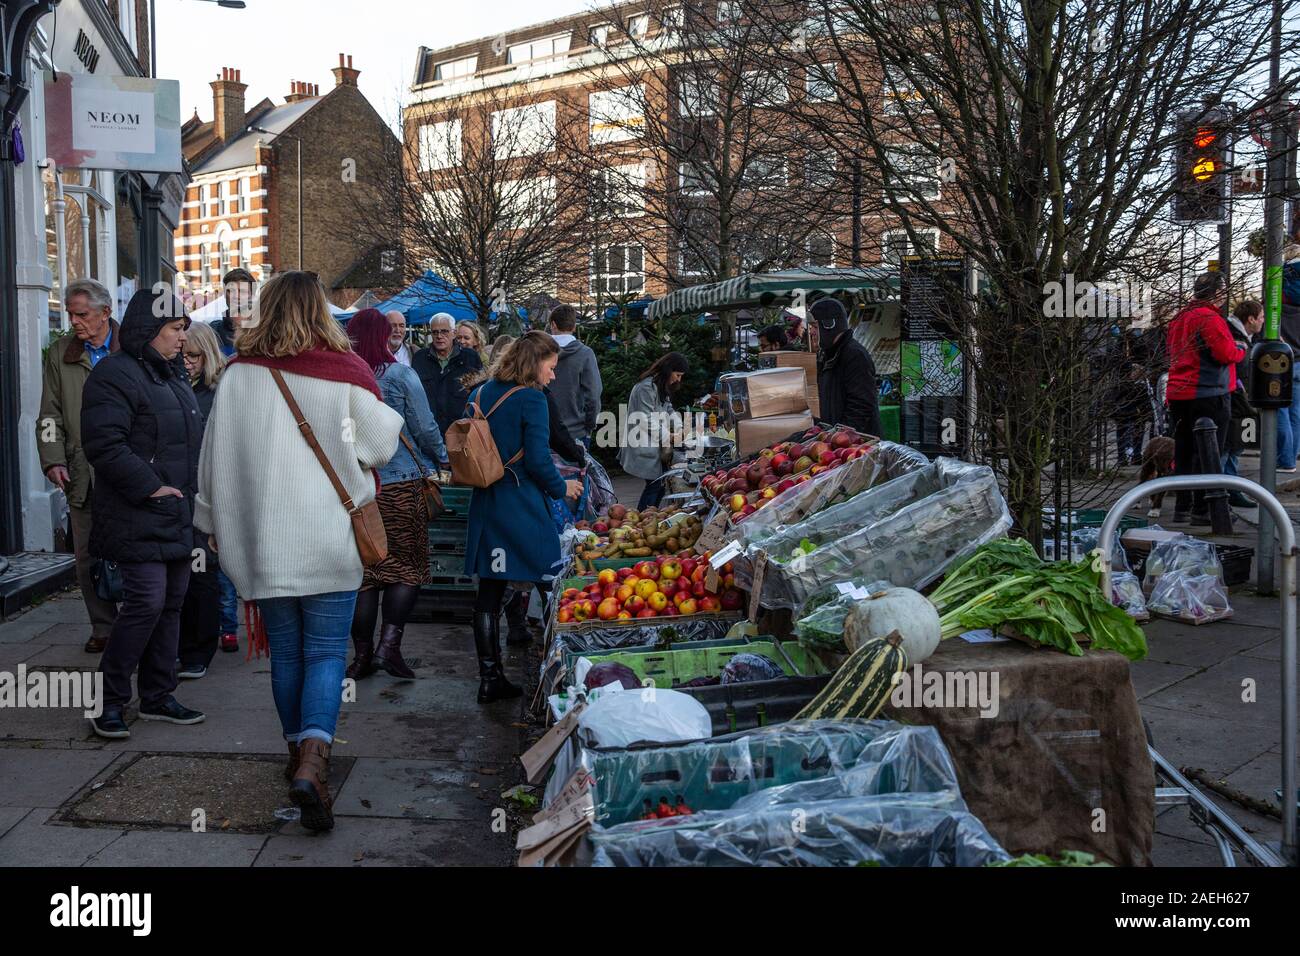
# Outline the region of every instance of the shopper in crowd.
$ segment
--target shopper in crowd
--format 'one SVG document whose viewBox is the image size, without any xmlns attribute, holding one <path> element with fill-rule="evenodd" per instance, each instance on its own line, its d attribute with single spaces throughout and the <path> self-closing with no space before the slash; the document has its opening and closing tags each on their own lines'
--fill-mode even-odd
<svg viewBox="0 0 1300 956">
<path fill-rule="evenodd" d="M 1257 413 L 1250 403 L 1248 391 L 1249 367 L 1249 352 L 1253 339 L 1262 329 L 1264 322 L 1263 306 L 1257 299 L 1245 299 L 1238 303 L 1227 319 L 1232 339 L 1246 352 L 1233 369 L 1230 385 L 1230 421 L 1224 454 L 1220 463 L 1224 474 L 1238 475 L 1240 454 L 1246 448 L 1245 431 L 1247 421 L 1254 420 L 1254 427 L 1258 427 Z M 1236 490 L 1229 494 L 1230 503 L 1235 507 L 1252 508 L 1257 507 L 1257 502 Z"/>
<path fill-rule="evenodd" d="M 561 420 L 570 436 L 588 449 L 596 429 L 601 408 L 602 384 L 596 356 L 593 350 L 576 338 L 577 312 L 571 305 L 561 305 L 553 309 L 549 318 L 550 333 L 561 350 L 554 380 L 548 390 L 559 410 Z"/>
<path fill-rule="evenodd" d="M 113 739 L 131 736 L 122 712 L 132 696 L 130 675 L 138 670 L 139 718 L 183 724 L 199 723 L 205 715 L 180 704 L 174 696 L 181 609 L 188 586 L 195 545 L 192 517 L 202 426 L 199 408 L 180 359 L 189 321 L 180 302 L 168 292 L 139 291 L 130 299 L 121 327 L 121 349 L 96 365 L 86 383 L 80 417 L 86 457 L 94 472 L 90 554 L 119 565 L 124 595 L 99 667 L 104 685 L 102 713 L 91 721 L 95 734 Z"/>
<path fill-rule="evenodd" d="M 662 500 L 664 493 L 663 475 L 672 461 L 673 437 L 669 423 L 674 410 L 672 397 L 680 388 L 685 374 L 689 369 L 689 361 L 679 352 L 670 352 L 658 359 L 642 373 L 629 395 L 627 406 L 626 434 L 619 455 L 619 463 L 627 473 L 647 481 L 638 503 L 638 509 L 656 505 Z"/>
<path fill-rule="evenodd" d="M 821 419 L 829 424 L 849 426 L 864 434 L 879 436 L 881 432 L 877 378 L 874 362 L 868 352 L 854 337 L 849 327 L 849 317 L 844 305 L 836 299 L 827 297 L 817 301 L 809 310 L 819 332 L 819 353 L 817 359 L 817 376 Z"/>
<path fill-rule="evenodd" d="M 1194 282 L 1192 299 L 1171 322 L 1167 331 L 1170 365 L 1167 393 L 1174 431 L 1176 472 L 1181 475 L 1202 473 L 1194 441 L 1194 425 L 1202 416 L 1211 419 L 1217 427 L 1219 456 L 1225 451 L 1230 420 L 1230 387 L 1233 367 L 1245 356 L 1245 350 L 1234 341 L 1224 317 L 1228 285 L 1224 274 L 1215 270 L 1198 276 Z M 1207 523 L 1209 518 L 1203 491 L 1177 493 L 1174 521 L 1187 521 L 1189 516 L 1194 523 Z"/>
<path fill-rule="evenodd" d="M 113 297 L 103 285 L 92 279 L 80 279 L 67 284 L 65 302 L 73 335 L 52 342 L 46 351 L 42 369 L 42 392 L 39 416 L 36 423 L 37 448 L 41 467 L 48 480 L 63 492 L 68 502 L 77 581 L 90 621 L 91 633 L 83 648 L 88 653 L 101 653 L 113 627 L 116 610 L 113 603 L 98 597 L 92 573 L 96 562 L 88 550 L 92 523 L 91 494 L 93 473 L 85 455 L 81 424 L 84 388 L 92 370 L 101 360 L 120 349 L 120 328 L 111 316 Z"/>
<path fill-rule="evenodd" d="M 505 592 L 511 581 L 543 582 L 553 575 L 560 558 L 559 539 L 545 498 L 576 498 L 581 492 L 581 482 L 561 478 L 548 451 L 549 433 L 546 400 L 541 391 L 552 381 L 560 350 L 549 334 L 531 330 L 513 343 L 493 369 L 490 379 L 472 391 L 471 400 L 488 418 L 490 430 L 507 473 L 490 487 L 473 489 L 466 545 L 466 574 L 479 576 L 473 623 L 480 678 L 477 700 L 481 703 L 520 696 L 521 690 L 506 679 L 501 663 L 500 618 Z"/>
<path fill-rule="evenodd" d="M 412 358 L 412 367 L 418 374 L 441 434 L 445 434 L 451 423 L 462 417 L 468 394 L 461 381 L 467 374 L 482 369 L 483 364 L 476 350 L 461 347 L 454 339 L 454 318 L 446 313 L 439 313 L 430 318 L 430 346 L 417 351 Z"/>
<path fill-rule="evenodd" d="M 197 679 L 205 675 L 217 648 L 221 624 L 221 592 L 217 557 L 206 544 L 205 535 L 199 534 L 196 541 L 189 582 L 181 610 L 178 678 Z M 188 328 L 182 354 L 185 369 L 199 409 L 200 437 L 214 400 L 217 382 L 225 363 L 217 335 L 208 324 L 194 323 Z"/>
<path fill-rule="evenodd" d="M 385 314 L 390 328 L 389 348 L 397 363 L 409 367 L 412 363 L 412 356 L 411 351 L 406 342 L 406 333 L 407 329 L 405 316 L 401 311 L 392 310 Z"/>
<path fill-rule="evenodd" d="M 784 327 L 778 324 L 774 324 L 766 327 L 758 333 L 759 351 L 766 352 L 784 350 L 788 348 L 788 343 Z"/>
<path fill-rule="evenodd" d="M 404 630 L 429 571 L 428 542 L 429 513 L 424 493 L 424 476 L 434 474 L 447 459 L 447 451 L 416 372 L 398 363 L 390 350 L 388 321 L 375 309 L 365 309 L 348 322 L 348 331 L 354 351 L 372 368 L 386 404 L 404 418 L 401 442 L 391 460 L 379 470 L 380 490 L 377 500 L 388 540 L 388 557 L 377 565 L 365 568 L 352 622 L 354 658 L 346 673 L 348 677 L 363 678 L 374 672 L 376 664 L 392 676 L 410 679 L 416 676 L 400 653 Z M 383 619 L 377 649 L 373 638 L 382 600 Z"/>
<path fill-rule="evenodd" d="M 1105 394 L 1109 417 L 1115 422 L 1118 460 L 1120 466 L 1139 466 L 1145 442 L 1145 432 L 1152 415 L 1152 398 L 1147 380 L 1148 370 L 1144 360 L 1146 351 L 1142 348 L 1140 330 L 1132 329 L 1128 330 L 1116 329 L 1113 341 L 1097 372 L 1108 377 L 1111 384 Z"/>
<path fill-rule="evenodd" d="M 331 314 L 322 284 L 314 274 L 298 271 L 279 274 L 261 290 L 255 319 L 240 335 L 238 356 L 227 365 L 207 424 L 200 464 L 196 520 L 243 599 L 256 605 L 249 641 L 269 645 L 272 693 L 289 753 L 290 794 L 309 830 L 324 830 L 334 826 L 327 780 L 330 753 L 339 713 L 349 637 L 363 570 L 348 508 L 341 502 L 336 482 L 357 509 L 375 499 L 378 479 L 372 470 L 388 462 L 397 450 L 403 417 L 384 403 L 370 367 L 350 349 L 347 337 Z M 330 467 L 317 457 L 277 383 L 277 372 Z"/>
<path fill-rule="evenodd" d="M 462 320 L 456 327 L 455 335 L 456 343 L 463 349 L 468 349 L 473 351 L 479 356 L 481 364 L 486 365 L 488 361 L 488 351 L 484 334 L 482 328 L 476 321 L 468 320 Z"/>
<path fill-rule="evenodd" d="M 256 291 L 256 281 L 250 272 L 243 268 L 234 268 L 227 272 L 222 280 L 224 301 L 225 305 L 223 318 L 209 323 L 219 337 L 222 354 L 227 357 L 234 355 L 237 336 L 252 315 L 254 298 Z"/>
<path fill-rule="evenodd" d="M 1293 359 L 1300 359 L 1300 242 L 1285 246 L 1283 252 L 1283 289 L 1280 319 L 1280 337 L 1293 349 Z M 1300 362 L 1293 361 L 1292 368 L 1293 401 L 1289 407 L 1277 409 L 1277 470 L 1288 474 L 1295 473 L 1300 451 Z"/>
</svg>

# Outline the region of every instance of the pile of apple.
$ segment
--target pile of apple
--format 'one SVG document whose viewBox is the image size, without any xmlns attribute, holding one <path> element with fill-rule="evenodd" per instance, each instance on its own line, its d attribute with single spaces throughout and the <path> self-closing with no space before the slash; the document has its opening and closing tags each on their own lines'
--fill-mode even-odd
<svg viewBox="0 0 1300 956">
<path fill-rule="evenodd" d="M 704 491 L 731 511 L 733 521 L 740 521 L 761 508 L 778 495 L 819 474 L 866 454 L 873 442 L 847 427 L 829 430 L 814 428 L 807 431 L 799 441 L 779 443 L 761 450 L 751 461 L 737 465 L 729 471 L 722 470 L 703 478 L 700 483 Z"/>
<path fill-rule="evenodd" d="M 568 588 L 560 596 L 556 620 L 558 624 L 574 624 L 593 619 L 608 621 L 686 616 L 702 613 L 739 610 L 743 603 L 742 592 L 735 587 L 731 563 L 725 565 L 718 571 L 719 591 L 710 591 L 705 587 L 709 566 L 707 557 L 663 555 L 653 560 L 643 561 L 630 568 L 601 570 L 595 581 L 582 588 Z"/>
</svg>

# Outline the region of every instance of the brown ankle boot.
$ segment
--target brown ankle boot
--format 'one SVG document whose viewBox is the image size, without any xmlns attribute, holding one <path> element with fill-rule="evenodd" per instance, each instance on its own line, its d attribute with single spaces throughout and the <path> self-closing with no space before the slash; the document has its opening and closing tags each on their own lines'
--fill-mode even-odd
<svg viewBox="0 0 1300 956">
<path fill-rule="evenodd" d="M 288 755 L 289 759 L 284 770 L 284 779 L 291 784 L 299 765 L 299 748 L 297 742 L 287 742 Z"/>
<path fill-rule="evenodd" d="M 333 828 L 332 802 L 327 783 L 331 745 L 318 738 L 313 737 L 301 741 L 299 745 L 299 764 L 290 786 L 290 796 L 293 803 L 300 808 L 302 826 L 313 831 L 325 831 Z"/>
<path fill-rule="evenodd" d="M 379 666 L 391 676 L 406 679 L 414 679 L 416 674 L 403 659 L 401 652 L 401 644 L 404 632 L 404 626 L 395 625 L 384 623 L 381 628 L 380 640 L 375 653 L 375 659 Z"/>
</svg>

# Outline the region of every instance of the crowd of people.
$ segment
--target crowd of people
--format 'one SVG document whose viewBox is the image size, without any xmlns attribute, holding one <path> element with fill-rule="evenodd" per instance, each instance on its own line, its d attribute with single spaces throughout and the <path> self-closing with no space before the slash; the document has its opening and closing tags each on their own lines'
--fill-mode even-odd
<svg viewBox="0 0 1300 956">
<path fill-rule="evenodd" d="M 430 486 L 449 469 L 448 430 L 463 418 L 483 417 L 504 468 L 502 478 L 471 492 L 464 572 L 478 579 L 472 618 L 481 704 L 520 696 L 503 669 L 500 619 L 505 615 L 509 645 L 530 642 L 525 609 L 534 587 L 544 595 L 560 558 L 558 507 L 579 497 L 602 405 L 603 384 L 595 352 L 576 337 L 578 313 L 569 305 L 553 308 L 546 328 L 487 341 L 480 324 L 439 313 L 429 320 L 427 346 L 412 345 L 403 313 L 362 309 L 343 325 L 333 317 L 320 280 L 306 271 L 280 274 L 258 289 L 252 274 L 237 268 L 223 278 L 225 314 L 210 324 L 193 323 L 170 294 L 139 291 L 115 320 L 111 293 L 94 280 L 73 281 L 64 292 L 72 335 L 55 342 L 45 356 L 38 446 L 45 475 L 67 495 L 78 582 L 91 623 L 85 651 L 99 654 L 105 689 L 103 713 L 91 722 L 100 737 L 125 738 L 133 672 L 140 719 L 193 725 L 206 717 L 175 699 L 179 680 L 203 678 L 217 651 L 238 651 L 240 603 L 250 652 L 270 653 L 272 693 L 288 752 L 285 776 L 306 827 L 332 827 L 327 775 L 345 677 L 360 681 L 379 671 L 404 680 L 418 677 L 403 655 L 404 632 L 429 573 Z M 1118 334 L 1112 355 L 1121 374 L 1110 395 L 1122 464 L 1137 463 L 1149 424 L 1172 437 L 1172 471 L 1198 473 L 1193 429 L 1205 417 L 1217 426 L 1222 471 L 1236 474 L 1250 417 L 1247 355 L 1264 322 L 1261 304 L 1247 299 L 1228 311 L 1228 288 L 1221 273 L 1198 276 L 1191 300 L 1168 325 L 1162 345 L 1169 365 L 1156 401 L 1150 345 L 1138 334 Z M 830 296 L 814 303 L 807 314 L 816 337 L 821 420 L 879 435 L 877 376 L 870 355 L 853 335 L 844 303 Z M 670 419 L 691 366 L 685 354 L 671 350 L 643 370 L 624 403 L 627 416 Z M 617 456 L 626 473 L 644 481 L 638 507 L 660 503 L 678 434 L 656 433 L 647 441 L 626 439 Z M 1300 246 L 1288 246 L 1281 334 L 1300 353 Z M 1278 414 L 1278 471 L 1294 473 L 1300 450 L 1300 402 Z M 1179 495 L 1174 520 L 1208 521 L 1201 493 Z M 797 347 L 782 325 L 758 333 L 762 351 Z M 367 554 L 371 520 L 382 527 L 383 553 Z"/>
</svg>

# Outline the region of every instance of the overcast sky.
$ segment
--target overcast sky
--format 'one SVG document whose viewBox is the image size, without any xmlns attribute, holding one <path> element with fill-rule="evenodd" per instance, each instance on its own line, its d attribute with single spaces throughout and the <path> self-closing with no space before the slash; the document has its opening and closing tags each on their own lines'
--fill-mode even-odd
<svg viewBox="0 0 1300 956">
<path fill-rule="evenodd" d="M 318 83 L 324 95 L 334 84 L 332 70 L 340 52 L 351 53 L 362 90 L 384 117 L 395 124 L 398 105 L 410 84 L 419 45 L 437 48 L 522 27 L 598 6 L 593 0 L 324 0 L 247 0 L 246 10 L 229 10 L 201 0 L 157 0 L 158 76 L 181 81 L 182 119 L 188 119 L 196 106 L 202 119 L 212 119 L 212 96 L 209 84 L 225 66 L 240 68 L 248 105 L 269 96 L 278 104 L 289 92 L 291 80 Z"/>
</svg>

